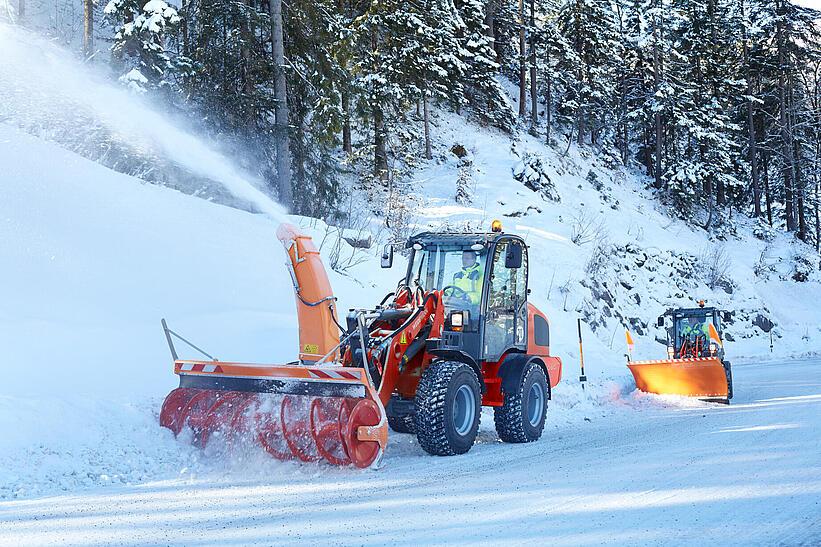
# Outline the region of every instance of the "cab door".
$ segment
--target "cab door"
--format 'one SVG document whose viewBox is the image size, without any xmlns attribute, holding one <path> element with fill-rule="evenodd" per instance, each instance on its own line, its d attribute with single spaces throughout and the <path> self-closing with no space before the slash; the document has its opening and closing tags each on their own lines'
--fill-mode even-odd
<svg viewBox="0 0 821 547">
<path fill-rule="evenodd" d="M 525 352 L 527 342 L 526 338 L 527 328 L 527 249 L 523 241 L 515 238 L 503 238 L 496 243 L 492 254 L 486 293 L 483 335 L 483 360 L 496 361 L 509 349 L 515 348 Z"/>
</svg>

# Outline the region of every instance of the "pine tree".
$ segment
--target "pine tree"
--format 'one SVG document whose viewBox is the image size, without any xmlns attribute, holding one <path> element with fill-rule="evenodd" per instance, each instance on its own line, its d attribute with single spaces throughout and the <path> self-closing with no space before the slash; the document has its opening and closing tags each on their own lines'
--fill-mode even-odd
<svg viewBox="0 0 821 547">
<path fill-rule="evenodd" d="M 104 12 L 114 25 L 116 30 L 112 52 L 121 65 L 120 81 L 137 91 L 169 85 L 172 78 L 175 65 L 171 55 L 166 49 L 166 35 L 175 31 L 180 19 L 177 11 L 162 0 L 112 0 L 104 7 Z"/>
<path fill-rule="evenodd" d="M 473 113 L 484 122 L 508 131 L 512 130 L 515 120 L 509 101 L 499 82 L 499 66 L 495 60 L 495 53 L 485 25 L 486 15 L 482 0 L 463 0 L 455 4 L 462 22 L 456 29 L 456 37 L 458 41 L 458 50 L 460 59 L 465 66 L 464 77 L 464 96 Z"/>
<path fill-rule="evenodd" d="M 616 84 L 615 72 L 621 52 L 614 14 L 609 4 L 603 0 L 569 0 L 560 10 L 558 16 L 558 27 L 570 43 L 575 53 L 575 57 L 560 61 L 560 67 L 570 77 L 566 96 L 561 107 L 567 117 L 574 120 L 577 141 L 581 144 L 589 137 L 591 144 L 600 143 L 600 137 L 608 129 L 613 110 Z"/>
</svg>

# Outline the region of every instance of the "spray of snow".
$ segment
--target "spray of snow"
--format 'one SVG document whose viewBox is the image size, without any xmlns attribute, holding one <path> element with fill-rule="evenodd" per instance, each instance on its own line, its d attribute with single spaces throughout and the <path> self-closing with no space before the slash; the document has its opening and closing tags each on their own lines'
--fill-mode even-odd
<svg viewBox="0 0 821 547">
<path fill-rule="evenodd" d="M 44 38 L 0 21 L 0 97 L 0 120 L 26 126 L 70 125 L 79 113 L 110 131 L 119 142 L 136 150 L 157 149 L 166 157 L 190 172 L 219 182 L 236 198 L 249 202 L 279 223 L 285 219 L 285 210 L 260 190 L 262 182 L 242 173 L 236 165 L 200 138 L 181 128 L 143 98 L 111 83 L 91 67 L 80 62 L 68 52 Z"/>
</svg>

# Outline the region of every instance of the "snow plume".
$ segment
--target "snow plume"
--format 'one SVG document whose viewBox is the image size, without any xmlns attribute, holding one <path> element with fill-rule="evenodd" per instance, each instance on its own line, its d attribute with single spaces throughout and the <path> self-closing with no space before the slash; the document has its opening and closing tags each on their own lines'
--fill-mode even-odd
<svg viewBox="0 0 821 547">
<path fill-rule="evenodd" d="M 120 164 L 136 157 L 145 157 L 169 160 L 184 179 L 203 179 L 217 182 L 236 200 L 281 222 L 284 218 L 284 210 L 260 190 L 263 182 L 245 174 L 231 161 L 200 138 L 180 127 L 141 97 L 110 83 L 91 68 L 51 42 L 22 29 L 0 22 L 0 122 L 20 127 L 39 136 L 60 142 L 117 170 L 129 171 Z M 198 193 L 198 189 L 178 188 L 189 193 Z M 77 142 L 77 133 L 84 135 L 83 142 Z M 149 174 L 153 167 L 149 164 L 145 169 Z"/>
</svg>

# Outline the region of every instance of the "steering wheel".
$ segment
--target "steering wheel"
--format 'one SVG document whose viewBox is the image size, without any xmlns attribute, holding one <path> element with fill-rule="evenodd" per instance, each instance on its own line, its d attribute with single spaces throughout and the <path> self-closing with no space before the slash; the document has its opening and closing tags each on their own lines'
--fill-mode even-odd
<svg viewBox="0 0 821 547">
<path fill-rule="evenodd" d="M 449 285 L 442 288 L 442 296 L 444 297 L 445 305 L 450 308 L 457 307 L 466 307 L 471 305 L 470 295 L 462 288 L 455 285 Z"/>
<path fill-rule="evenodd" d="M 454 285 L 447 285 L 442 290 L 442 294 L 450 298 L 459 299 L 469 301 L 470 299 L 468 293 L 461 288 Z M 447 290 L 450 290 L 450 294 L 448 294 Z"/>
</svg>

